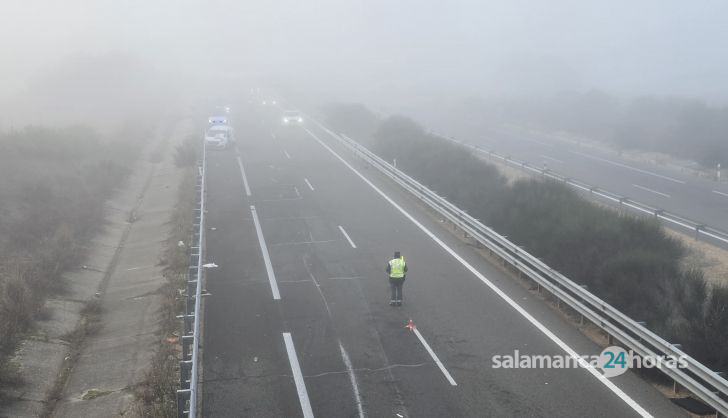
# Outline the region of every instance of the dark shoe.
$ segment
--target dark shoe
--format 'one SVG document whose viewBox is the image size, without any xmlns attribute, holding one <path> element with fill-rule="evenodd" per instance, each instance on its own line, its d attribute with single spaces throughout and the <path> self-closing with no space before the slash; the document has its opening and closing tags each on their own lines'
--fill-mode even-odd
<svg viewBox="0 0 728 418">
<path fill-rule="evenodd" d="M 396 304 L 396 306 L 402 306 L 402 301 L 397 301 Z"/>
<path fill-rule="evenodd" d="M 390 301 L 390 304 L 388 305 L 392 306 L 396 306 L 396 302 L 394 301 Z"/>
</svg>

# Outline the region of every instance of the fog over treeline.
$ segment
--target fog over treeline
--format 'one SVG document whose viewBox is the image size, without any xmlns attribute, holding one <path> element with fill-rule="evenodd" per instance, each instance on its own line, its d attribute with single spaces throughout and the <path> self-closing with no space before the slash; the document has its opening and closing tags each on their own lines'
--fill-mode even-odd
<svg viewBox="0 0 728 418">
<path fill-rule="evenodd" d="M 307 96 L 316 101 L 340 100 L 361 101 L 382 112 L 418 112 L 465 99 L 547 101 L 571 93 L 582 94 L 596 89 L 621 101 L 642 97 L 682 97 L 720 107 L 728 98 L 728 56 L 723 51 L 728 3 L 721 1 L 546 1 L 349 1 L 325 0 L 309 1 L 157 0 L 153 1 L 65 0 L 9 0 L 0 5 L 0 49 L 3 53 L 0 69 L 0 127 L 66 118 L 83 118 L 90 114 L 141 111 L 181 97 L 233 99 L 251 85 L 263 85 L 291 95 Z"/>
</svg>

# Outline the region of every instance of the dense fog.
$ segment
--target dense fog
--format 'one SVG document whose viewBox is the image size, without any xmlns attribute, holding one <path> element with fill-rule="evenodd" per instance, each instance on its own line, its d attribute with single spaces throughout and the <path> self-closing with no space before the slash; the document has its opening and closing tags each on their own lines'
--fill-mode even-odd
<svg viewBox="0 0 728 418">
<path fill-rule="evenodd" d="M 285 94 L 301 93 L 325 101 L 331 99 L 363 102 L 383 112 L 426 112 L 467 98 L 547 100 L 569 92 L 584 93 L 596 88 L 623 101 L 641 96 L 682 96 L 720 106 L 728 96 L 728 60 L 722 52 L 728 6 L 725 2 L 634 1 L 479 1 L 457 2 L 423 1 L 243 1 L 112 1 L 70 0 L 62 2 L 8 0 L 0 8 L 0 47 L 3 52 L 0 80 L 1 127 L 54 119 L 66 112 L 72 119 L 83 118 L 86 111 L 100 111 L 99 105 L 115 113 L 130 103 L 148 102 L 154 94 L 228 97 L 253 85 L 273 87 Z"/>
</svg>

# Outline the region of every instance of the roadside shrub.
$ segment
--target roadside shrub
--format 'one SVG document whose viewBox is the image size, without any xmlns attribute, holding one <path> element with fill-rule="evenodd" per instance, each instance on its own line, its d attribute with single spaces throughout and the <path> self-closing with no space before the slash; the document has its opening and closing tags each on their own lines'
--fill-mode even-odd
<svg viewBox="0 0 728 418">
<path fill-rule="evenodd" d="M 380 122 L 380 118 L 362 104 L 356 103 L 330 103 L 320 107 L 326 116 L 326 121 L 337 130 L 343 132 L 355 132 L 367 139 L 375 132 Z"/>
<path fill-rule="evenodd" d="M 201 140 L 194 135 L 188 135 L 184 141 L 176 146 L 174 156 L 175 165 L 178 167 L 188 167 L 194 165 L 200 157 Z"/>
</svg>

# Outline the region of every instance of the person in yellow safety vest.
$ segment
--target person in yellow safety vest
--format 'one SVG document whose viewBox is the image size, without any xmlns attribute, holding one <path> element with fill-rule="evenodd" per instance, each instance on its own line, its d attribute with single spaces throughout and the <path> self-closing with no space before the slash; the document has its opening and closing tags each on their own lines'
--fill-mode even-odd
<svg viewBox="0 0 728 418">
<path fill-rule="evenodd" d="M 399 251 L 394 251 L 394 258 L 389 261 L 386 268 L 387 274 L 388 272 L 391 291 L 391 295 L 390 306 L 401 306 L 403 297 L 403 286 L 408 269 L 403 257 L 401 256 Z"/>
</svg>

